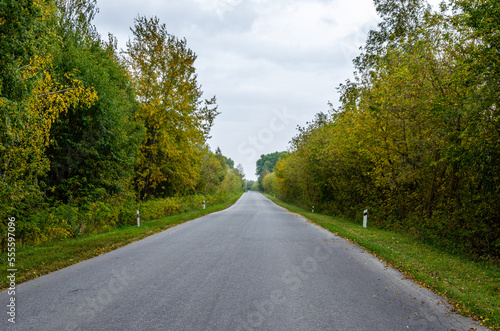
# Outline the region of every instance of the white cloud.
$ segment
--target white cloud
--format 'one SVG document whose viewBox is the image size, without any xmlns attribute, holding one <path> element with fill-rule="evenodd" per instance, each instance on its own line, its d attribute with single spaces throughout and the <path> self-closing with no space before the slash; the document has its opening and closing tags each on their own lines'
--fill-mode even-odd
<svg viewBox="0 0 500 331">
<path fill-rule="evenodd" d="M 237 6 L 242 3 L 243 0 L 195 0 L 196 2 L 200 4 L 202 9 L 206 11 L 212 11 L 216 13 L 220 18 L 223 18 L 224 14 L 233 10 Z"/>
<path fill-rule="evenodd" d="M 320 0 L 173 0 L 166 1 L 144 0 L 125 0 L 119 1 L 103 0 L 98 3 L 101 10 L 95 23 L 103 36 L 109 31 L 118 37 L 120 47 L 124 47 L 131 33 L 129 29 L 137 15 L 158 16 L 170 33 L 187 40 L 188 46 L 198 54 L 196 65 L 206 98 L 217 95 L 221 115 L 217 118 L 210 143 L 213 148 L 220 146 L 223 152 L 237 163 L 242 163 L 248 178 L 254 177 L 256 159 L 262 154 L 286 149 L 289 141 L 295 134 L 295 128 L 314 118 L 316 112 L 328 110 L 327 102 L 338 100 L 335 87 L 349 77 L 353 71 L 352 60 L 365 40 L 369 29 L 376 25 L 377 20 L 371 0 L 332 1 Z M 276 111 L 284 109 L 292 116 L 279 132 L 273 132 L 269 137 L 269 131 L 276 116 Z M 241 145 L 260 135 L 265 143 L 259 143 L 258 157 L 250 158 L 248 153 L 242 153 Z"/>
</svg>

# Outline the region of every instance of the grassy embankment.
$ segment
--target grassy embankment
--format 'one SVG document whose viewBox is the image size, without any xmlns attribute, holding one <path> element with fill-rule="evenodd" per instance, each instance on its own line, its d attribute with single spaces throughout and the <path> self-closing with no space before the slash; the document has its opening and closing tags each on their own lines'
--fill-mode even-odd
<svg viewBox="0 0 500 331">
<path fill-rule="evenodd" d="M 68 266 L 113 250 L 185 222 L 218 211 L 225 209 L 232 205 L 241 197 L 241 193 L 222 203 L 211 206 L 207 206 L 205 210 L 201 209 L 194 210 L 141 223 L 141 227 L 133 226 L 122 227 L 108 232 L 92 234 L 50 242 L 35 246 L 22 246 L 16 248 L 16 285 Z M 7 270 L 5 266 L 2 271 L 0 286 L 2 290 L 8 287 Z M 6 252 L 1 257 L 2 265 L 7 266 Z"/>
<path fill-rule="evenodd" d="M 360 245 L 385 262 L 399 270 L 418 283 L 447 298 L 460 314 L 481 320 L 483 324 L 495 330 L 500 330 L 500 267 L 497 263 L 471 261 L 462 256 L 450 254 L 410 236 L 384 230 L 370 228 L 368 219 L 368 229 L 363 229 L 361 220 L 356 223 L 339 218 L 310 212 L 291 204 L 286 203 L 269 195 L 265 195 L 271 200 L 292 212 L 297 213 L 326 229 Z"/>
</svg>

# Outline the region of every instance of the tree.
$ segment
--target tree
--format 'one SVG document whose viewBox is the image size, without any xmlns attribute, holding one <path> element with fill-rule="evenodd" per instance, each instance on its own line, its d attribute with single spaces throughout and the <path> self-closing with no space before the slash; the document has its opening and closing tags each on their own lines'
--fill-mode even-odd
<svg viewBox="0 0 500 331">
<path fill-rule="evenodd" d="M 500 253 L 500 229 L 497 216 L 500 211 L 499 187 L 500 141 L 498 121 L 498 19 L 499 7 L 496 1 L 455 1 L 453 12 L 447 4 L 442 4 L 442 12 L 432 12 L 422 0 L 382 0 L 375 3 L 382 20 L 379 29 L 370 33 L 364 52 L 355 62 L 358 73 L 355 80 L 340 87 L 341 105 L 326 122 L 319 115 L 307 128 L 299 128 L 299 133 L 291 142 L 290 154 L 277 163 L 275 174 L 280 196 L 303 205 L 314 204 L 318 209 L 357 218 L 363 209 L 370 208 L 372 224 L 409 232 L 448 248 L 479 256 L 489 255 L 497 258 Z M 261 170 L 267 168 L 263 159 Z"/>
<path fill-rule="evenodd" d="M 66 72 L 59 77 L 55 71 L 53 55 L 57 53 L 61 44 L 61 40 L 57 33 L 57 25 L 58 11 L 52 2 L 18 1 L 2 1 L 0 13 L 0 70 L 2 74 L 0 80 L 0 127 L 1 131 L 0 150 L 0 189 L 1 201 L 7 202 L 9 208 L 17 204 L 19 209 L 21 200 L 29 206 L 37 205 L 43 192 L 40 192 L 39 181 L 47 172 L 50 164 L 45 151 L 54 142 L 49 135 L 53 126 L 68 109 L 75 106 L 88 107 L 97 99 L 97 95 L 92 87 L 86 85 L 71 72 Z"/>
<path fill-rule="evenodd" d="M 7 1 L 0 1 L 0 162 L 0 214 L 4 217 L 16 217 L 16 236 L 20 243 L 26 240 L 37 241 L 41 236 L 41 225 L 35 214 L 45 202 L 45 190 L 40 180 L 45 177 L 50 167 L 50 161 L 47 155 L 47 149 L 54 143 L 50 132 L 59 119 L 72 107 L 89 108 L 97 99 L 97 95 L 92 87 L 85 84 L 75 76 L 74 72 L 66 72 L 60 76 L 56 72 L 55 55 L 60 49 L 62 41 L 57 32 L 59 14 L 58 9 L 52 1 Z M 0 222 L 0 227 L 2 234 L 6 228 L 6 222 Z M 5 249 L 6 237 L 1 239 L 2 249 Z M 63 229 L 64 235 L 69 233 Z"/>
<path fill-rule="evenodd" d="M 201 88 L 198 84 L 194 64 L 197 56 L 187 46 L 186 39 L 179 39 L 168 33 L 165 25 L 160 23 L 157 17 L 150 18 L 138 17 L 132 30 L 134 39 L 127 42 L 127 60 L 135 85 L 140 107 L 137 118 L 146 127 L 146 137 L 141 146 L 139 156 L 139 163 L 136 183 L 140 196 L 143 200 L 152 196 L 165 196 L 193 192 L 199 175 L 198 168 L 202 155 L 201 150 L 217 112 L 214 98 L 205 103 L 205 107 L 200 109 Z"/>
<path fill-rule="evenodd" d="M 204 99 L 204 106 L 200 109 L 199 114 L 202 124 L 204 136 L 203 138 L 205 142 L 211 138 L 210 133 L 212 126 L 213 128 L 214 122 L 216 117 L 221 114 L 218 110 L 218 106 L 216 104 L 216 97 L 214 96 L 210 99 Z"/>
<path fill-rule="evenodd" d="M 278 190 L 276 178 L 276 174 L 274 172 L 266 175 L 263 180 L 263 184 L 264 192 L 271 194 L 274 194 L 278 192 Z"/>
<path fill-rule="evenodd" d="M 263 184 L 263 180 L 268 173 L 274 172 L 274 168 L 277 163 L 282 156 L 286 154 L 286 152 L 276 152 L 268 154 L 262 155 L 261 154 L 261 158 L 256 162 L 256 174 L 258 177 L 258 182 L 260 190 L 264 190 Z"/>
<path fill-rule="evenodd" d="M 274 167 L 278 161 L 286 152 L 276 152 L 268 154 L 262 155 L 261 155 L 260 159 L 256 161 L 256 176 L 260 176 L 263 171 L 267 170 L 268 172 L 272 172 L 274 171 Z"/>
<path fill-rule="evenodd" d="M 245 177 L 244 170 L 242 164 L 238 164 L 235 170 L 235 174 L 243 180 Z"/>
<path fill-rule="evenodd" d="M 250 180 L 246 180 L 245 183 L 245 188 L 247 191 L 252 190 L 253 190 L 252 187 L 257 183 L 254 181 Z"/>
<path fill-rule="evenodd" d="M 135 95 L 127 69 L 118 56 L 114 37 L 110 36 L 108 42 L 102 41 L 91 22 L 97 10 L 94 1 L 64 0 L 59 4 L 62 15 L 58 33 L 65 40 L 55 58 L 55 70 L 61 77 L 70 72 L 85 84 L 94 88 L 99 98 L 91 107 L 74 106 L 61 116 L 50 132 L 54 143 L 49 147 L 48 154 L 51 164 L 51 170 L 48 176 L 44 179 L 49 189 L 49 195 L 67 204 L 70 200 L 82 205 L 89 201 L 97 201 L 116 194 L 130 194 L 133 190 L 132 181 L 137 160 L 138 145 L 142 135 L 141 127 L 134 118 L 137 107 Z"/>
<path fill-rule="evenodd" d="M 381 18 L 378 29 L 370 31 L 368 37 L 363 53 L 354 60 L 356 67 L 362 72 L 369 71 L 370 67 L 376 65 L 378 60 L 383 57 L 388 47 L 401 46 L 403 45 L 411 47 L 411 43 L 407 43 L 409 37 L 420 31 L 426 15 L 430 13 L 430 7 L 426 0 L 374 0 L 374 2 L 377 12 Z"/>
<path fill-rule="evenodd" d="M 219 155 L 213 153 L 206 147 L 202 158 L 200 176 L 197 183 L 196 188 L 196 192 L 202 193 L 206 195 L 209 194 L 213 194 L 217 191 L 227 174 L 226 165 L 220 160 L 223 159 L 221 152 Z M 217 150 L 220 152 L 220 149 Z"/>
</svg>

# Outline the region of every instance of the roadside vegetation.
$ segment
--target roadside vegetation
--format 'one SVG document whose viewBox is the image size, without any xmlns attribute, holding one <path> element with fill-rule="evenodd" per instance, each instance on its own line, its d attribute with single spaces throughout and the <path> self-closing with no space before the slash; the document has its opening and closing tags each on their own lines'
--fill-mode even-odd
<svg viewBox="0 0 500 331">
<path fill-rule="evenodd" d="M 287 152 L 263 155 L 257 163 L 258 189 L 289 203 L 288 208 L 301 213 L 321 226 L 357 242 L 412 277 L 450 299 L 462 314 L 472 313 L 489 326 L 499 329 L 500 321 L 500 107 L 500 19 L 500 2 L 493 0 L 444 0 L 438 9 L 432 9 L 425 0 L 375 0 L 376 9 L 381 19 L 377 29 L 370 32 L 360 54 L 354 61 L 356 69 L 355 78 L 339 85 L 340 107 L 334 108 L 331 104 L 329 113 L 320 113 L 304 127 L 300 127 Z M 367 209 L 369 217 L 369 230 L 364 230 L 358 224 Z M 318 212 L 314 214 L 298 209 L 295 205 Z"/>
<path fill-rule="evenodd" d="M 9 219 L 15 219 L 15 229 L 11 230 L 18 251 L 24 247 L 71 238 L 77 240 L 90 234 L 111 231 L 134 223 L 137 208 L 147 220 L 179 212 L 186 206 L 200 206 L 203 200 L 219 203 L 243 190 L 243 170 L 217 148 L 214 152 L 207 143 L 218 112 L 215 95 L 205 99 L 198 83 L 195 65 L 196 55 L 187 45 L 187 41 L 170 34 L 158 18 L 138 16 L 132 29 L 133 36 L 123 51 L 118 50 L 116 37 L 109 35 L 103 38 L 92 23 L 98 11 L 96 0 L 9 0 L 0 2 L 0 214 L 1 252 L 7 251 L 7 227 Z M 23 263 L 18 255 L 16 263 Z"/>
<path fill-rule="evenodd" d="M 155 208 L 144 208 L 141 217 L 141 226 L 133 225 L 124 225 L 116 227 L 108 231 L 82 235 L 76 238 L 68 238 L 41 243 L 37 245 L 26 245 L 18 248 L 16 252 L 16 266 L 17 270 L 16 277 L 17 284 L 27 281 L 113 250 L 185 222 L 227 208 L 233 204 L 242 196 L 241 192 L 225 198 L 212 196 L 162 201 L 158 200 L 154 202 Z M 9 284 L 6 269 L 1 269 L 0 290 L 8 288 Z M 6 254 L 2 254 L 2 263 L 6 266 Z M 171 207 L 176 202 L 178 207 L 175 212 Z M 203 209 L 203 201 L 206 201 L 206 209 Z M 165 210 L 160 206 L 168 206 Z M 162 210 L 159 214 L 157 210 Z"/>
<path fill-rule="evenodd" d="M 350 221 L 340 217 L 334 217 L 311 211 L 283 201 L 266 193 L 267 197 L 279 205 L 295 213 L 299 214 L 326 229 L 363 247 L 383 261 L 402 272 L 411 279 L 448 299 L 453 305 L 456 311 L 463 315 L 472 317 L 493 330 L 500 330 L 500 265 L 484 261 L 474 261 L 462 256 L 451 254 L 434 245 L 424 242 L 413 236 L 399 233 L 394 231 L 378 229 L 370 224 L 370 218 L 366 230 L 362 225 L 362 218 L 357 221 Z"/>
<path fill-rule="evenodd" d="M 355 79 L 340 86 L 340 106 L 326 114 L 320 113 L 291 140 L 289 152 L 283 155 L 270 173 L 261 180 L 261 189 L 299 205 L 329 214 L 358 220 L 367 208 L 372 226 L 397 231 L 436 245 L 452 254 L 461 254 L 475 260 L 500 263 L 500 101 L 500 15 L 500 2 L 491 0 L 466 1 L 452 0 L 443 2 L 439 11 L 433 11 L 424 0 L 375 0 L 381 21 L 377 30 L 371 31 L 360 55 L 354 61 L 357 71 Z"/>
</svg>

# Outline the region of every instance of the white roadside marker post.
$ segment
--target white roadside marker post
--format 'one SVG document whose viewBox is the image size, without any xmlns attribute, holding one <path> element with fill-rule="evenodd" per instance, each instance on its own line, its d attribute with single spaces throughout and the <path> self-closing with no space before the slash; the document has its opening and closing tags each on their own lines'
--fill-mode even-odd
<svg viewBox="0 0 500 331">
<path fill-rule="evenodd" d="M 140 213 L 138 209 L 137 212 L 137 226 L 140 227 Z"/>
<path fill-rule="evenodd" d="M 205 199 L 203 202 L 203 210 L 205 210 L 206 206 Z"/>
<path fill-rule="evenodd" d="M 314 213 L 314 206 L 312 206 L 312 213 Z"/>
<path fill-rule="evenodd" d="M 364 212 L 363 221 L 363 227 L 366 228 L 367 228 L 367 220 L 368 210 L 367 208 Z"/>
</svg>

